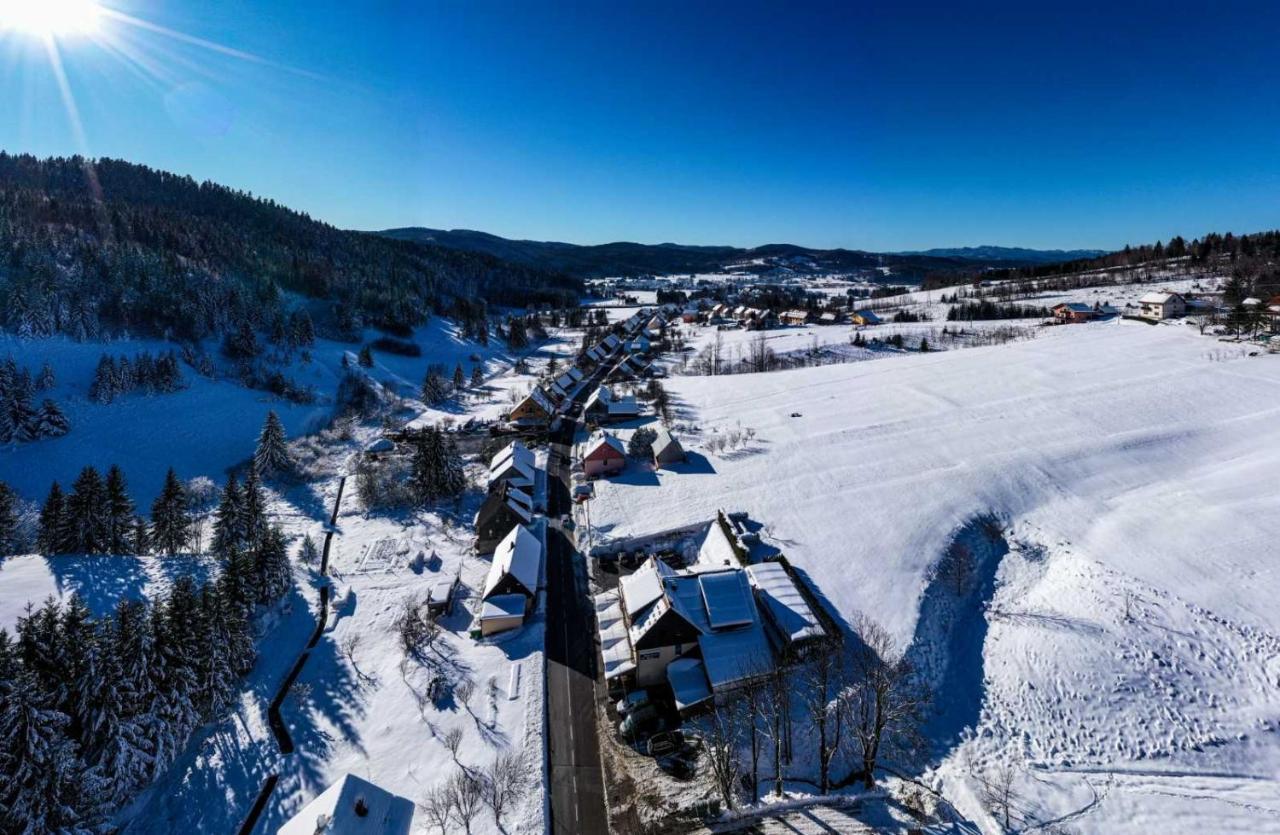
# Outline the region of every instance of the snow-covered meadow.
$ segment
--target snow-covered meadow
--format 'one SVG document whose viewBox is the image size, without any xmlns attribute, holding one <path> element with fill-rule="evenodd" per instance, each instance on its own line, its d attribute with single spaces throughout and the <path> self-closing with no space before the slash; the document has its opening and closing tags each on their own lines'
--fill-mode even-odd
<svg viewBox="0 0 1280 835">
<path fill-rule="evenodd" d="M 748 512 L 845 620 L 866 613 L 887 627 L 902 650 L 920 656 L 939 688 L 935 782 L 967 815 L 984 820 L 979 785 L 999 762 L 1013 762 L 1020 803 L 1035 822 L 1066 818 L 1080 831 L 1144 831 L 1157 819 L 1166 831 L 1247 831 L 1280 831 L 1280 610 L 1273 603 L 1280 576 L 1274 561 L 1280 487 L 1272 475 L 1280 461 L 1280 361 L 1201 336 L 1187 325 L 1114 322 L 1042 329 L 1037 339 L 1002 345 L 764 374 L 672 378 L 668 383 L 690 462 L 656 472 L 635 470 L 599 485 L 590 513 L 597 542 L 641 536 L 710 518 L 718 508 Z M 942 612 L 932 568 L 952 541 L 984 513 L 1001 519 L 1010 549 L 991 560 L 990 600 L 970 600 L 968 610 Z M 727 449 L 708 439 L 733 433 L 745 439 Z"/>
</svg>

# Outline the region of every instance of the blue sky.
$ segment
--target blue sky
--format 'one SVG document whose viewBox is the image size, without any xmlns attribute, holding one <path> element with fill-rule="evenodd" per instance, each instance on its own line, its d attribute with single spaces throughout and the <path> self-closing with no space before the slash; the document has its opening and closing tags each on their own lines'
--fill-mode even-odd
<svg viewBox="0 0 1280 835">
<path fill-rule="evenodd" d="M 413 225 L 481 229 L 506 236 L 594 243 L 616 240 L 751 245 L 774 242 L 884 250 L 977 244 L 1103 248 L 1212 231 L 1254 231 L 1280 225 L 1280 107 L 1273 89 L 1280 71 L 1280 6 L 1261 3 L 1182 12 L 1168 4 L 990 4 L 959 9 L 956 4 L 677 3 L 609 4 L 314 2 L 227 0 L 103 0 L 122 14 L 186 36 L 185 40 L 108 15 L 93 37 L 63 37 L 58 46 L 83 133 L 73 129 L 42 45 L 12 32 L 0 40 L 0 148 L 43 155 L 75 153 L 119 157 L 253 191 L 343 227 L 369 229 Z"/>
</svg>

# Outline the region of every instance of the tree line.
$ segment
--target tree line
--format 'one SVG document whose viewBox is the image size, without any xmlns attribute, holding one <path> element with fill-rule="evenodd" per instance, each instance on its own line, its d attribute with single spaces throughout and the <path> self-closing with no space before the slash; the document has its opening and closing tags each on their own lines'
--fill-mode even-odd
<svg viewBox="0 0 1280 835">
<path fill-rule="evenodd" d="M 55 376 L 52 367 L 46 362 L 34 378 L 28 369 L 19 365 L 9 356 L 0 366 L 0 444 L 32 442 L 43 438 L 63 436 L 70 431 L 70 423 L 56 402 L 50 398 L 43 398 L 39 406 L 34 405 L 37 393 L 51 390 L 55 384 Z"/>
</svg>

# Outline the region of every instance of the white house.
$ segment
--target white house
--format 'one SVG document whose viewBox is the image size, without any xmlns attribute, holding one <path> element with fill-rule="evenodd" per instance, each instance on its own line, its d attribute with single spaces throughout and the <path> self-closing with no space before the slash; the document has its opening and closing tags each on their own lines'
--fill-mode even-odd
<svg viewBox="0 0 1280 835">
<path fill-rule="evenodd" d="M 410 835 L 415 808 L 413 802 L 354 775 L 348 774 L 305 805 L 293 817 L 277 830 L 277 835 Z"/>
<path fill-rule="evenodd" d="M 1179 293 L 1160 291 L 1145 294 L 1138 301 L 1140 309 L 1139 315 L 1143 318 L 1159 321 L 1165 319 L 1184 316 L 1186 308 L 1185 300 Z"/>
<path fill-rule="evenodd" d="M 633 396 L 618 397 L 609 386 L 601 385 L 596 388 L 588 398 L 584 406 L 583 415 L 598 422 L 608 422 L 626 420 L 639 416 L 641 410 L 639 404 Z"/>
<path fill-rule="evenodd" d="M 488 472 L 487 485 L 490 490 L 502 482 L 507 482 L 527 493 L 532 494 L 536 479 L 536 467 L 534 453 L 518 440 L 507 445 L 491 459 Z"/>
<path fill-rule="evenodd" d="M 656 436 L 651 446 L 655 466 L 662 466 L 684 461 L 687 457 L 680 443 L 666 427 L 661 427 L 656 430 Z"/>
</svg>

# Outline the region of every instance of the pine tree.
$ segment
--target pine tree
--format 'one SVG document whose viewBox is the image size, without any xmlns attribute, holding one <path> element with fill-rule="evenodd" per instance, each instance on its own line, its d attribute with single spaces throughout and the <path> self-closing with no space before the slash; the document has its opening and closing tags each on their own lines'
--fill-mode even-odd
<svg viewBox="0 0 1280 835">
<path fill-rule="evenodd" d="M 0 443 L 33 441 L 38 437 L 38 414 L 31 402 L 31 383 L 28 375 L 23 371 L 18 374 L 0 397 Z"/>
<path fill-rule="evenodd" d="M 66 553 L 98 554 L 104 552 L 108 545 L 108 515 L 106 505 L 106 493 L 101 477 L 94 467 L 89 466 L 84 468 L 73 484 L 72 490 L 65 500 L 62 518 L 62 546 Z"/>
<path fill-rule="evenodd" d="M 466 382 L 461 364 L 459 363 L 455 365 L 452 382 L 455 391 L 461 391 L 465 386 Z"/>
<path fill-rule="evenodd" d="M 472 389 L 478 389 L 482 386 L 484 381 L 483 372 L 481 366 L 477 364 L 478 365 L 473 366 L 470 379 L 470 384 Z"/>
<path fill-rule="evenodd" d="M 58 405 L 51 399 L 45 397 L 35 419 L 35 434 L 39 437 L 59 437 L 67 434 L 70 430 L 70 424 Z"/>
<path fill-rule="evenodd" d="M 171 467 L 167 473 L 163 488 L 153 504 L 151 511 L 151 541 L 160 552 L 167 555 L 174 555 L 184 550 L 191 538 L 193 521 L 190 512 L 187 491 Z"/>
<path fill-rule="evenodd" d="M 437 405 L 448 399 L 448 391 L 439 370 L 433 367 L 429 369 L 424 380 L 421 393 L 423 402 L 429 405 Z"/>
<path fill-rule="evenodd" d="M 212 552 L 225 557 L 241 547 L 243 539 L 242 530 L 244 500 L 237 480 L 234 474 L 230 474 L 221 495 L 220 502 L 215 512 L 213 531 Z"/>
<path fill-rule="evenodd" d="M 304 535 L 299 552 L 299 559 L 304 565 L 313 566 L 319 561 L 319 555 L 317 545 L 309 533 Z"/>
<path fill-rule="evenodd" d="M 289 471 L 293 465 L 288 451 L 285 430 L 275 410 L 268 412 L 258 440 L 254 458 L 254 462 L 259 473 L 266 477 Z"/>
<path fill-rule="evenodd" d="M 280 598 L 288 591 L 292 581 L 292 577 L 285 539 L 280 529 L 272 525 L 264 535 L 255 552 L 255 570 L 258 580 L 259 601 L 263 603 L 269 603 Z"/>
<path fill-rule="evenodd" d="M 132 499 L 128 496 L 127 485 L 122 472 L 116 464 L 110 468 L 106 479 L 104 504 L 106 551 L 112 554 L 125 554 L 130 552 L 133 544 L 135 509 Z"/>
<path fill-rule="evenodd" d="M 46 391 L 51 389 L 55 386 L 56 380 L 53 368 L 48 361 L 44 362 L 35 382 L 36 388 L 41 391 Z"/>
<path fill-rule="evenodd" d="M 100 358 L 88 393 L 91 400 L 98 403 L 109 403 L 119 394 L 117 369 L 114 358 L 104 353 Z"/>
<path fill-rule="evenodd" d="M 17 553 L 18 541 L 17 497 L 13 490 L 4 482 L 0 482 L 0 557 L 8 556 Z"/>
<path fill-rule="evenodd" d="M 20 673 L 12 682 L 6 683 L 4 697 L 0 702 L 0 739 L 6 742 L 0 754 L 0 831 L 27 834 L 69 831 L 84 832 L 95 823 L 86 813 L 90 807 L 85 798 L 85 769 L 68 734 L 69 717 L 49 706 L 30 673 Z"/>
<path fill-rule="evenodd" d="M 367 368 L 372 368 L 374 365 L 373 357 L 370 346 L 366 345 L 360 349 L 358 356 L 358 362 L 360 366 Z"/>
<path fill-rule="evenodd" d="M 257 467 L 251 462 L 248 468 L 242 490 L 243 503 L 240 529 L 242 532 L 243 542 L 251 549 L 257 548 L 267 532 L 268 526 L 266 498 L 261 486 Z"/>
<path fill-rule="evenodd" d="M 410 468 L 410 487 L 415 500 L 423 505 L 441 498 L 452 498 L 460 494 L 465 487 L 466 482 L 461 459 L 451 438 L 447 440 L 439 428 L 428 426 L 413 439 L 414 451 Z"/>
<path fill-rule="evenodd" d="M 40 513 L 37 543 L 38 550 L 44 555 L 54 555 L 65 553 L 63 537 L 64 529 L 65 498 L 58 482 L 54 481 Z"/>
</svg>

